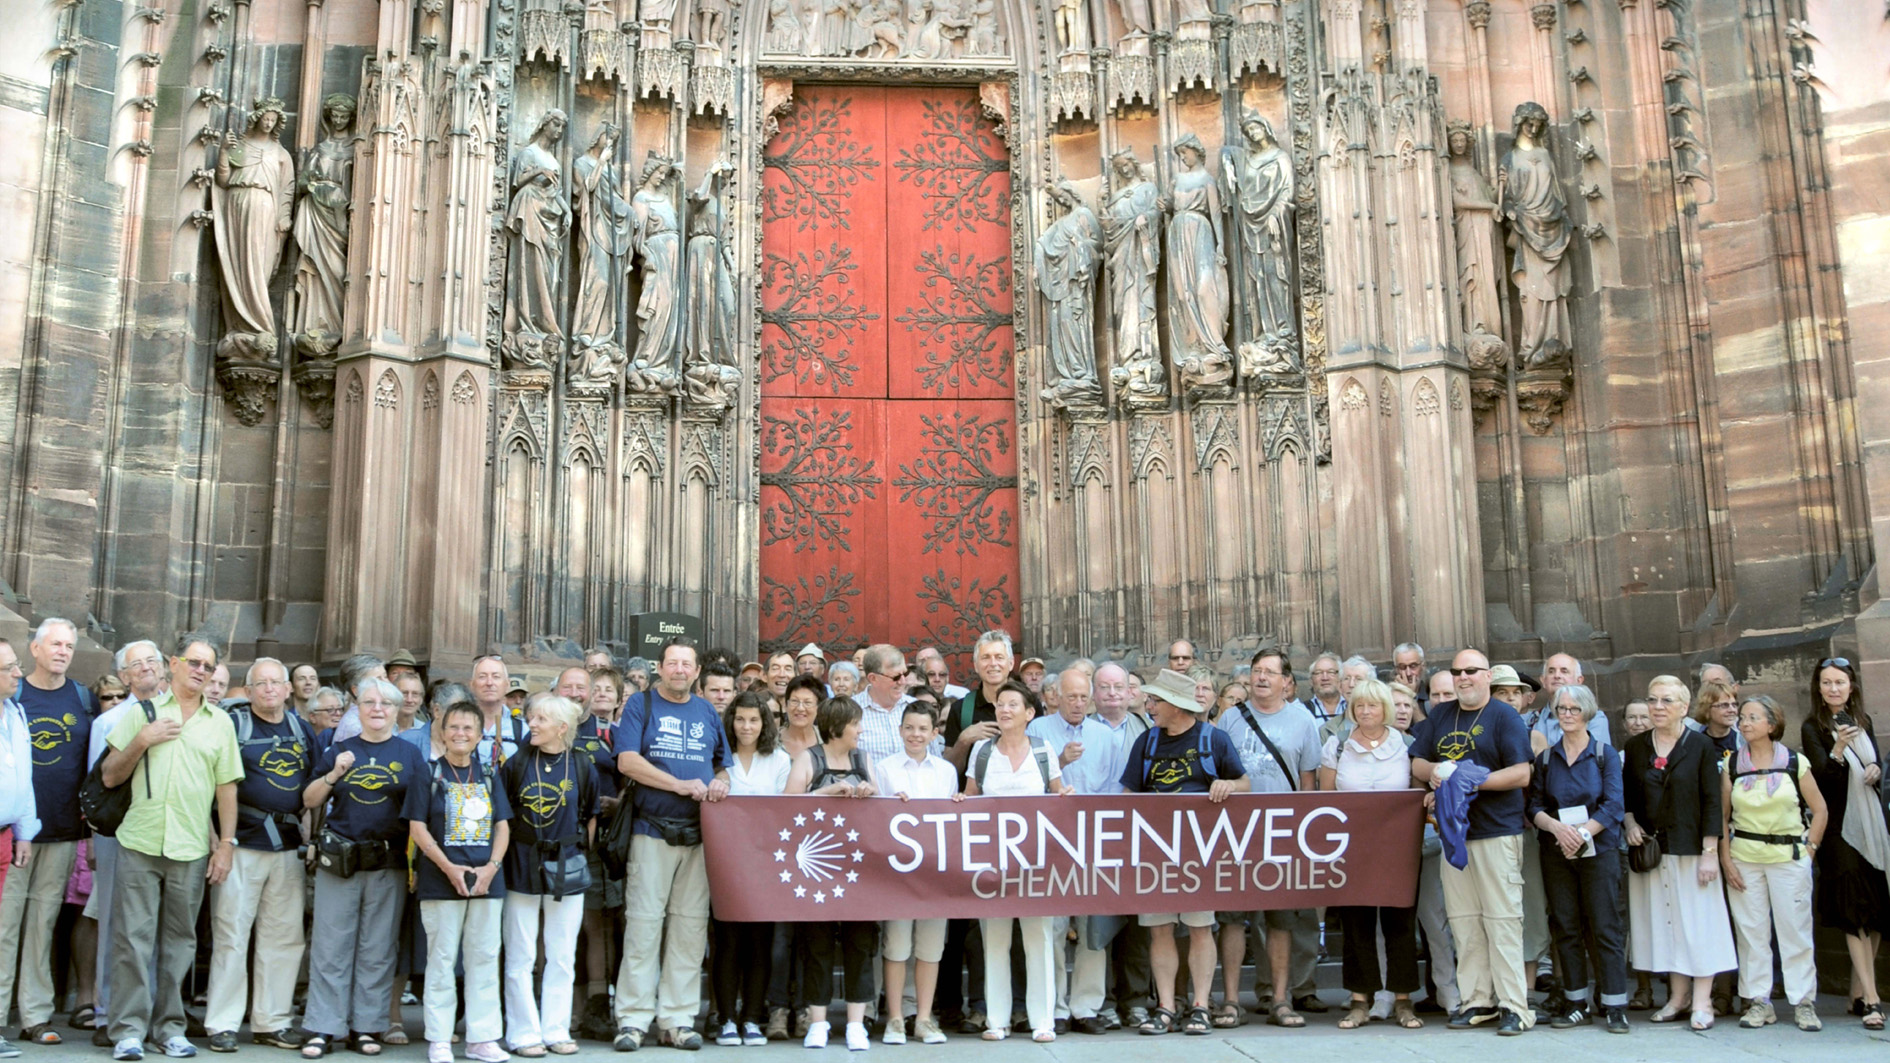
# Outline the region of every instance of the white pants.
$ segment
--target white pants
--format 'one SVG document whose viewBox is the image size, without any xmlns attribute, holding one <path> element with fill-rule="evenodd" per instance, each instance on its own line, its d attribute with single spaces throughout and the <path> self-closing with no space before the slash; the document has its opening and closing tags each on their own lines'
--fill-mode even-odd
<svg viewBox="0 0 1890 1063">
<path fill-rule="evenodd" d="M 1737 935 L 1740 996 L 1763 1000 L 1769 998 L 1772 980 L 1771 935 L 1776 932 L 1787 999 L 1794 1004 L 1815 1000 L 1816 984 L 1813 942 L 1812 860 L 1808 855 L 1795 862 L 1755 864 L 1733 861 L 1744 881 L 1744 890 L 1726 890 Z"/>
<path fill-rule="evenodd" d="M 450 1043 L 454 1029 L 458 996 L 455 985 L 455 962 L 463 961 L 466 1009 L 466 1043 L 498 1042 L 502 1034 L 498 955 L 500 946 L 502 899 L 485 898 L 420 901 L 420 910 L 428 947 L 424 1002 L 425 1039 L 430 1043 Z"/>
<path fill-rule="evenodd" d="M 1456 961 L 1443 894 L 1440 868 L 1444 861 L 1440 853 L 1422 857 L 1416 915 L 1428 944 L 1431 978 L 1437 994 L 1437 1003 L 1448 1011 L 1456 1011 L 1461 1003 L 1457 982 Z"/>
<path fill-rule="evenodd" d="M 1077 916 L 1070 920 L 1077 928 L 1078 938 L 1069 979 L 1067 998 L 1069 1017 L 1079 1019 L 1094 1017 L 1099 1013 L 1105 1000 L 1110 961 L 1106 943 L 1100 948 L 1093 948 L 1089 939 L 1090 916 Z"/>
<path fill-rule="evenodd" d="M 990 1029 L 1009 1030 L 1012 1009 L 1011 969 L 1010 960 L 1013 923 L 1020 924 L 1025 963 L 1025 1011 L 1033 1033 L 1054 1030 L 1055 982 L 1053 966 L 1055 954 L 1053 943 L 1054 917 L 1021 917 L 1014 919 L 981 919 L 985 962 L 987 1019 Z"/>
<path fill-rule="evenodd" d="M 300 851 L 274 852 L 237 848 L 227 879 L 211 891 L 212 947 L 204 1024 L 209 1033 L 234 1032 L 241 1027 L 252 980 L 246 969 L 253 928 L 255 941 L 254 998 L 250 1019 L 252 1031 L 279 1031 L 293 1027 L 293 996 L 305 949 L 303 925 L 307 874 Z"/>
<path fill-rule="evenodd" d="M 561 898 L 510 892 L 503 899 L 503 936 L 505 971 L 505 1023 L 508 1043 L 513 1050 L 570 1041 L 575 948 L 583 917 L 584 895 Z M 534 1000 L 533 981 L 542 912 L 545 947 L 545 964 L 542 981 L 542 1000 Z"/>
<path fill-rule="evenodd" d="M 21 1027 L 41 1025 L 52 1019 L 55 1009 L 52 963 L 54 933 L 77 852 L 77 842 L 33 843 L 30 862 L 26 868 L 12 871 L 7 889 L 0 890 L 0 1022 L 4 1017 L 17 985 Z"/>
<path fill-rule="evenodd" d="M 941 959 L 947 935 L 948 921 L 944 919 L 926 919 L 922 920 L 890 920 L 882 922 L 882 958 L 888 962 L 902 963 L 912 959 L 936 963 Z"/>
</svg>

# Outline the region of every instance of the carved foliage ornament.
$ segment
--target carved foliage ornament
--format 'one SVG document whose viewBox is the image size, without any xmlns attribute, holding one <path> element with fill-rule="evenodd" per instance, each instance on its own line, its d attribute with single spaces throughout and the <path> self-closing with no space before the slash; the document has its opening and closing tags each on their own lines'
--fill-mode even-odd
<svg viewBox="0 0 1890 1063">
<path fill-rule="evenodd" d="M 1010 422 L 1003 419 L 987 420 L 955 411 L 948 415 L 921 415 L 922 441 L 916 461 L 901 465 L 892 485 L 900 489 L 898 503 L 916 508 L 933 526 L 924 535 L 923 553 L 931 553 L 952 545 L 960 555 L 976 555 L 981 544 L 1012 547 L 1009 535 L 1012 519 L 1009 508 L 994 503 L 992 497 L 998 491 L 1017 487 L 1017 477 L 996 474 L 992 469 L 996 456 L 1010 452 Z"/>
<path fill-rule="evenodd" d="M 798 218 L 801 232 L 820 222 L 847 228 L 847 203 L 859 184 L 881 165 L 868 142 L 851 136 L 851 104 L 846 97 L 825 95 L 813 101 L 797 104 L 779 122 L 779 132 L 770 142 L 763 157 L 763 167 L 776 172 L 781 180 L 765 182 L 761 208 L 763 223 Z"/>
<path fill-rule="evenodd" d="M 875 461 L 857 456 L 851 441 L 852 413 L 845 410 L 824 413 L 818 407 L 795 410 L 792 418 L 762 417 L 761 447 L 774 457 L 775 471 L 761 473 L 761 486 L 777 488 L 781 497 L 762 512 L 762 547 L 785 541 L 792 542 L 795 553 L 820 547 L 852 552 L 848 535 L 856 507 L 877 497 L 876 490 L 884 481 L 874 472 Z"/>
</svg>

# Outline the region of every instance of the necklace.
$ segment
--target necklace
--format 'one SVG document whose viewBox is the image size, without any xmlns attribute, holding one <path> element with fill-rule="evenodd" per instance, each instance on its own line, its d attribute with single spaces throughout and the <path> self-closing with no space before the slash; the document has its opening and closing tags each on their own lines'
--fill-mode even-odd
<svg viewBox="0 0 1890 1063">
<path fill-rule="evenodd" d="M 464 797 L 459 811 L 462 817 L 475 821 L 483 821 L 490 814 L 491 808 L 483 792 Z M 464 777 L 459 776 L 457 768 L 448 761 L 443 761 L 454 783 L 463 786 L 470 786 L 473 780 L 474 769 L 470 762 L 466 768 Z"/>
</svg>

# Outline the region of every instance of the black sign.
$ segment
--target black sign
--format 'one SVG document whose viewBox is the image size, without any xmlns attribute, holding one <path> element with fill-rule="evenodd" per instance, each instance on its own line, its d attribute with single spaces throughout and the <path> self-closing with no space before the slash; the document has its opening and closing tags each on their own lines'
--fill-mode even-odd
<svg viewBox="0 0 1890 1063">
<path fill-rule="evenodd" d="M 688 637 L 700 648 L 704 638 L 704 624 L 700 617 L 685 614 L 664 612 L 639 614 L 633 618 L 630 652 L 635 656 L 641 656 L 654 663 L 658 661 L 661 647 L 667 639 L 678 636 Z"/>
</svg>

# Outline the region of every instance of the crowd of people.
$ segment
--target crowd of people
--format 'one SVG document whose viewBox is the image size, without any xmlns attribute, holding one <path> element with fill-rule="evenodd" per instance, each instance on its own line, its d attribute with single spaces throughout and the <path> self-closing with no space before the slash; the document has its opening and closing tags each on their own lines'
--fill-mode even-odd
<svg viewBox="0 0 1890 1063">
<path fill-rule="evenodd" d="M 676 638 L 624 669 L 600 650 L 534 693 L 495 654 L 472 660 L 467 683 L 425 678 L 411 655 L 349 657 L 329 687 L 315 666 L 257 658 L 236 687 L 212 638 L 130 642 L 90 688 L 68 676 L 79 632 L 52 618 L 34 631 L 25 663 L 0 639 L 0 1022 L 17 1006 L 19 1042 L 59 1045 L 58 1010 L 117 1060 L 235 1050 L 246 1020 L 250 1042 L 318 1058 L 341 1046 L 370 1057 L 409 1040 L 401 1008 L 418 1006 L 430 1062 L 573 1054 L 584 1037 L 624 1050 L 797 1040 L 807 1047 L 944 1042 L 950 1032 L 993 1040 L 1119 1030 L 1200 1035 L 1245 1024 L 1250 1000 L 1268 1025 L 1291 1029 L 1328 1010 L 1314 968 L 1336 936 L 1345 995 L 1337 1027 L 1445 1025 L 1519 1035 L 1538 1023 L 1629 1033 L 1629 1011 L 1703 1030 L 1725 1015 L 1752 1029 L 1778 1021 L 1776 984 L 1799 1029 L 1819 1030 L 1813 927 L 1840 930 L 1849 946 L 1851 1012 L 1876 1031 L 1886 1019 L 1873 972 L 1890 905 L 1890 849 L 1878 756 L 1850 661 L 1820 660 L 1795 749 L 1780 705 L 1709 664 L 1692 684 L 1660 675 L 1623 711 L 1619 746 L 1577 660 L 1557 653 L 1534 675 L 1467 648 L 1434 669 L 1416 644 L 1399 645 L 1386 675 L 1365 658 L 1318 654 L 1301 680 L 1284 651 L 1264 646 L 1233 676 L 1216 675 L 1184 638 L 1147 677 L 1116 662 L 1017 660 L 1008 634 L 988 631 L 973 646 L 970 686 L 955 685 L 944 653 L 876 644 L 836 661 L 816 645 L 750 662 Z M 810 794 L 895 800 L 1131 793 L 1236 793 L 1428 789 L 1418 889 L 1412 906 L 768 924 L 717 920 L 702 846 L 701 804 L 736 796 Z"/>
</svg>

